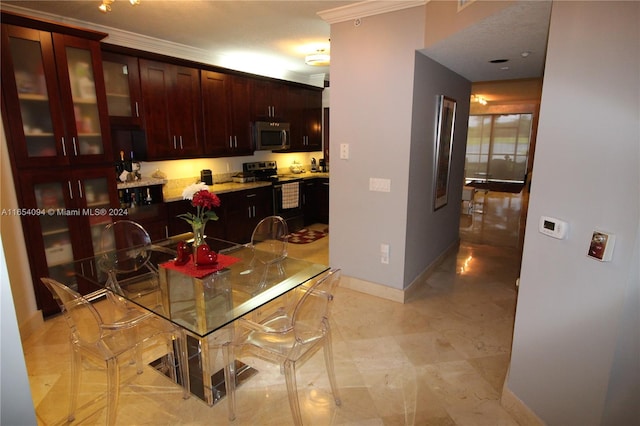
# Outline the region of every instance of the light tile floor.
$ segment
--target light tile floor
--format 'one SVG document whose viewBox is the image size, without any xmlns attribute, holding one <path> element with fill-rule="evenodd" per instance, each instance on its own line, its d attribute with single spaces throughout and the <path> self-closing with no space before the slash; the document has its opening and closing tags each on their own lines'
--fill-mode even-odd
<svg viewBox="0 0 640 426">
<path fill-rule="evenodd" d="M 501 407 L 499 400 L 509 361 L 516 300 L 515 281 L 518 275 L 520 260 L 521 220 L 520 209 L 526 203 L 520 194 L 482 193 L 475 195 L 482 204 L 482 212 L 461 216 L 461 242 L 458 252 L 444 260 L 408 304 L 400 304 L 339 287 L 334 301 L 332 322 L 336 372 L 343 405 L 337 408 L 332 401 L 320 352 L 298 369 L 298 385 L 305 425 L 516 425 L 515 420 Z M 122 374 L 126 383 L 122 388 L 118 414 L 118 425 L 181 425 L 228 424 L 225 400 L 211 408 L 195 397 L 183 401 L 179 388 L 150 368 L 138 377 L 126 366 Z M 41 329 L 24 342 L 25 357 L 39 425 L 65 424 L 68 397 L 69 359 L 68 329 L 61 316 L 48 319 Z M 278 368 L 251 358 L 243 358 L 260 372 L 237 390 L 238 415 L 234 425 L 287 425 L 292 423 L 284 380 Z M 91 369 L 85 375 L 77 418 L 72 424 L 89 425 L 104 423 L 104 397 L 94 401 L 105 389 L 104 371 Z M 328 237 L 306 245 L 290 245 L 290 255 L 327 263 Z"/>
</svg>

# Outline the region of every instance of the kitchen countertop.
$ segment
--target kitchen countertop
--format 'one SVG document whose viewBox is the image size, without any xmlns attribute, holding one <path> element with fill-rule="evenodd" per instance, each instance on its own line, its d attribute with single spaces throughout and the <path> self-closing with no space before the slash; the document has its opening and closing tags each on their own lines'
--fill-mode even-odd
<svg viewBox="0 0 640 426">
<path fill-rule="evenodd" d="M 268 187 L 272 185 L 272 182 L 262 181 L 255 182 L 240 183 L 232 182 L 215 183 L 209 186 L 211 192 L 218 194 L 247 190 L 262 187 Z M 329 173 L 315 172 L 305 172 L 298 174 L 284 174 L 278 175 L 284 177 L 292 177 L 299 178 L 304 180 L 320 178 L 329 178 Z M 182 201 L 182 192 L 184 188 L 180 187 L 178 188 L 168 189 L 166 188 L 163 195 L 164 199 L 164 202 Z"/>
</svg>

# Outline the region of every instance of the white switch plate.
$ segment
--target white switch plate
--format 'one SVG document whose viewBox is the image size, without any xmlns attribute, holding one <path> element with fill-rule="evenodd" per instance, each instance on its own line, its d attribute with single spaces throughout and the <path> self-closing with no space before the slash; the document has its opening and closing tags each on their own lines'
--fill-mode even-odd
<svg viewBox="0 0 640 426">
<path fill-rule="evenodd" d="M 371 177 L 369 183 L 369 190 L 371 191 L 382 192 L 390 192 L 390 183 L 391 185 L 390 179 L 376 178 Z"/>
<path fill-rule="evenodd" d="M 349 144 L 344 143 L 340 145 L 340 159 L 349 159 Z"/>
</svg>

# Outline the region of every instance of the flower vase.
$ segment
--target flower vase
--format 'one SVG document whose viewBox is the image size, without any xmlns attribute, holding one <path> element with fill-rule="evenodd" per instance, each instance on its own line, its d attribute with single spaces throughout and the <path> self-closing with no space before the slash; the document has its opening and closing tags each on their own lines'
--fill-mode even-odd
<svg viewBox="0 0 640 426">
<path fill-rule="evenodd" d="M 205 227 L 206 223 L 201 223 L 203 224 L 193 224 L 193 228 L 194 240 L 193 244 L 194 254 L 195 252 L 195 248 L 196 250 L 199 245 L 206 244 L 205 239 Z"/>
</svg>

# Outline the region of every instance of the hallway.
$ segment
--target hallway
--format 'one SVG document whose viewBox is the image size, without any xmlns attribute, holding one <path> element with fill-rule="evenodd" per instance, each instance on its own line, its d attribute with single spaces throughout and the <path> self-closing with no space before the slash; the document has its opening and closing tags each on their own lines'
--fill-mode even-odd
<svg viewBox="0 0 640 426">
<path fill-rule="evenodd" d="M 519 273 L 520 251 L 513 249 L 519 246 L 521 194 L 477 193 L 477 201 L 483 203 L 461 225 L 461 243 L 458 251 L 444 260 L 424 283 L 410 302 L 401 304 L 342 288 L 336 291 L 332 320 L 335 364 L 342 401 L 341 408 L 333 405 L 321 353 L 316 354 L 297 371 L 303 419 L 307 425 L 518 425 L 500 405 L 502 387 L 509 363 L 516 298 L 515 281 Z M 126 374 L 128 367 L 122 373 L 130 382 L 122 389 L 117 424 L 191 425 L 228 424 L 225 401 L 210 408 L 195 397 L 183 401 L 180 391 L 164 377 L 149 368 L 142 375 Z M 51 319 L 23 345 L 36 411 L 40 425 L 64 424 L 68 393 L 69 359 L 68 330 L 61 316 Z M 260 372 L 237 390 L 238 416 L 234 425 L 286 425 L 292 422 L 284 379 L 278 368 L 241 355 L 242 360 L 256 367 Z M 83 402 L 73 425 L 103 424 L 105 399 L 90 403 L 104 388 L 104 371 L 91 370 L 81 386 Z M 289 245 L 290 256 L 311 256 L 319 262 L 328 249 L 329 236 L 307 245 Z"/>
</svg>

